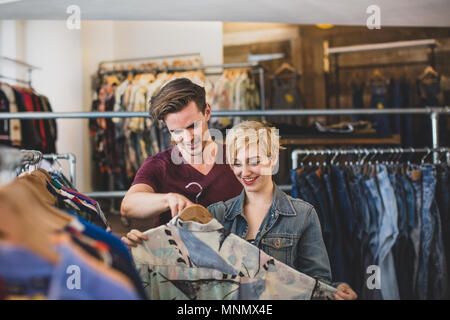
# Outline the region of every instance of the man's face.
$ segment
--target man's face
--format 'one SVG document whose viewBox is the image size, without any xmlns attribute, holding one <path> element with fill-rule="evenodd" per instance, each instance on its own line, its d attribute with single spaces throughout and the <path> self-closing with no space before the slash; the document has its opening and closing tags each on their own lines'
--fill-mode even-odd
<svg viewBox="0 0 450 320">
<path fill-rule="evenodd" d="M 208 122 L 212 110 L 208 104 L 205 109 L 205 114 L 202 114 L 199 110 L 195 102 L 191 101 L 181 111 L 174 113 L 170 113 L 166 115 L 164 121 L 168 128 L 172 138 L 176 143 L 178 147 L 191 156 L 196 156 L 201 155 L 202 152 L 207 140 L 209 139 Z"/>
</svg>

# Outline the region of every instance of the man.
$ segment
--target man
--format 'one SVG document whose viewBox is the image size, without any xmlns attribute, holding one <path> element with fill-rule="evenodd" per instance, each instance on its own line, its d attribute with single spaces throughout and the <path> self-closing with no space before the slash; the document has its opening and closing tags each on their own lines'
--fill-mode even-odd
<svg viewBox="0 0 450 320">
<path fill-rule="evenodd" d="M 158 94 L 151 98 L 150 107 L 150 114 L 155 121 L 162 120 L 169 130 L 172 139 L 176 145 L 147 159 L 137 173 L 131 187 L 123 199 L 121 207 L 121 214 L 126 217 L 135 218 L 143 218 L 154 217 L 157 225 L 168 222 L 171 216 L 175 216 L 187 206 L 193 203 L 198 203 L 206 207 L 213 203 L 220 201 L 225 201 L 239 195 L 243 188 L 226 162 L 224 145 L 213 141 L 207 125 L 211 115 L 211 107 L 205 102 L 205 90 L 188 79 L 180 78 L 169 82 L 162 88 Z M 140 231 L 133 229 L 122 239 L 128 246 L 134 246 L 146 238 Z"/>
</svg>

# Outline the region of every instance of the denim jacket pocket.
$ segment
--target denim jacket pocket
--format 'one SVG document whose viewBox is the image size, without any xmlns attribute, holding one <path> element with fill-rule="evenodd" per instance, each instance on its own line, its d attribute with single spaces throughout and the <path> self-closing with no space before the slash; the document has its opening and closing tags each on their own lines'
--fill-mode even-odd
<svg viewBox="0 0 450 320">
<path fill-rule="evenodd" d="M 266 237 L 261 240 L 262 248 L 263 251 L 274 258 L 288 265 L 292 265 L 292 247 L 294 242 L 293 238 L 289 237 L 275 236 L 270 237 Z"/>
</svg>

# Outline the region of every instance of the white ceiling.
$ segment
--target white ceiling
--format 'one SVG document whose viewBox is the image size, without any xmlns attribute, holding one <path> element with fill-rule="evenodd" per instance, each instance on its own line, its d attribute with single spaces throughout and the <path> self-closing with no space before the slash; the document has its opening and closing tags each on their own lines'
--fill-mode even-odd
<svg viewBox="0 0 450 320">
<path fill-rule="evenodd" d="M 450 0 L 278 0 L 21 0 L 8 3 L 9 0 L 0 0 L 0 19 L 52 19 L 65 20 L 69 15 L 66 11 L 70 5 L 77 5 L 81 8 L 81 20 L 155 20 L 200 21 L 248 22 L 277 22 L 282 23 L 305 24 L 365 25 L 370 14 L 366 13 L 367 6 L 378 5 L 381 10 L 381 26 L 427 26 L 450 27 Z"/>
</svg>

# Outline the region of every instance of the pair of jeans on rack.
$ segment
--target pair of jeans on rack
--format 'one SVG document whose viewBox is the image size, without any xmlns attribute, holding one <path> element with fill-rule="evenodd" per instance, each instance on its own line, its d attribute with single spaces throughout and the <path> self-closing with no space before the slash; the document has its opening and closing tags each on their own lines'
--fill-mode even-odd
<svg viewBox="0 0 450 320">
<path fill-rule="evenodd" d="M 396 79 L 392 78 L 390 87 L 391 97 L 391 106 L 394 108 L 398 108 L 402 109 L 412 108 L 412 90 L 410 82 L 406 78 L 402 78 Z M 412 147 L 414 142 L 413 141 L 413 118 L 411 114 L 407 114 L 403 115 L 395 115 L 393 118 L 393 132 L 401 135 L 402 145 L 404 147 Z"/>
<path fill-rule="evenodd" d="M 421 225 L 420 232 L 420 237 L 416 284 L 415 290 L 419 299 L 441 299 L 445 297 L 448 286 L 447 262 L 446 260 L 441 217 L 437 200 L 441 201 L 440 196 L 436 197 L 436 184 L 442 185 L 442 181 L 438 181 L 437 171 L 436 166 L 430 165 L 414 166 L 413 168 L 417 173 L 420 169 L 421 175 L 416 174 L 413 180 L 416 190 L 420 190 L 416 196 L 416 202 L 419 210 L 416 211 L 420 218 L 419 220 Z"/>
<path fill-rule="evenodd" d="M 388 88 L 387 81 L 382 81 L 382 83 L 377 83 L 371 79 L 370 84 L 371 95 L 370 106 L 371 109 L 384 109 L 388 108 Z M 391 125 L 391 118 L 387 115 L 376 115 L 372 117 L 376 124 L 376 129 L 378 134 L 387 135 L 392 134 Z"/>
<path fill-rule="evenodd" d="M 416 82 L 417 90 L 419 97 L 419 103 L 422 108 L 431 107 L 436 107 L 440 105 L 439 100 L 439 96 L 441 88 L 441 79 L 440 75 L 435 78 L 431 79 L 418 79 Z M 430 121 L 428 117 L 420 117 L 417 128 L 418 130 L 416 135 L 417 139 L 416 147 L 424 147 L 432 145 L 431 129 L 431 125 Z M 445 123 L 442 123 L 442 116 L 439 122 L 441 128 L 446 128 Z M 443 133 L 439 133 L 440 138 L 444 138 Z"/>
</svg>

